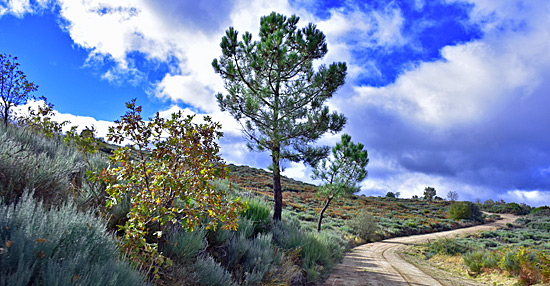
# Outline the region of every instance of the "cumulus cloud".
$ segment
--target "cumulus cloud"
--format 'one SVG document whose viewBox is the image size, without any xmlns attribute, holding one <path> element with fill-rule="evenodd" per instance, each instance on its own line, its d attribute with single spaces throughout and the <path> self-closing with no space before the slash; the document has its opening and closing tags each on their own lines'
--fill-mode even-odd
<svg viewBox="0 0 550 286">
<path fill-rule="evenodd" d="M 503 194 L 499 195 L 497 200 L 501 199 L 507 202 L 512 202 L 525 203 L 532 206 L 538 206 L 547 205 L 550 200 L 550 192 L 546 191 L 540 191 L 536 190 L 532 191 L 518 190 L 511 190 Z"/>
<path fill-rule="evenodd" d="M 105 138 L 108 133 L 108 128 L 114 125 L 114 123 L 109 121 L 99 120 L 89 116 L 80 116 L 67 113 L 61 113 L 56 110 L 53 110 L 52 120 L 58 122 L 69 122 L 69 124 L 64 127 L 62 131 L 66 132 L 72 128 L 70 127 L 77 126 L 78 133 L 87 127 L 91 128 L 92 126 L 96 129 L 98 138 L 99 137 Z M 45 101 L 39 100 L 30 100 L 24 105 L 19 106 L 13 110 L 19 116 L 23 116 L 27 114 L 29 109 L 38 110 L 38 107 L 43 105 Z"/>
<path fill-rule="evenodd" d="M 550 23 L 547 12 L 533 3 L 521 4 L 522 13 L 512 13 L 509 3 L 475 1 L 470 20 L 480 26 L 484 33 L 482 37 L 469 42 L 446 46 L 441 51 L 441 60 L 422 63 L 397 77 L 394 83 L 380 87 L 357 85 L 352 96 L 336 98 L 334 102 L 349 118 L 350 125 L 346 130 L 365 143 L 371 157 L 371 165 L 378 160 L 386 160 L 399 167 L 373 167 L 363 186 L 367 190 L 384 196 L 386 190 L 399 191 L 405 196 L 419 192 L 428 185 L 463 193 L 462 199 L 489 198 L 496 192 L 504 198 L 535 202 L 533 198 L 540 195 L 541 201 L 548 200 L 542 191 L 550 190 L 550 177 L 540 170 L 546 168 L 550 155 L 547 148 L 550 138 L 545 130 L 550 121 L 546 106 L 550 104 L 547 94 L 550 89 L 550 53 L 549 35 L 546 28 Z M 517 194 L 516 189 L 522 189 L 522 197 Z"/>
</svg>

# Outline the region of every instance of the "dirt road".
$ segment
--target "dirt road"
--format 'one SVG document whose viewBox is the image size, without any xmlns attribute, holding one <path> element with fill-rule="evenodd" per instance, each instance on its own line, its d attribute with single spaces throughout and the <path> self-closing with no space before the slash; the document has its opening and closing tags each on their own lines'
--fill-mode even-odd
<svg viewBox="0 0 550 286">
<path fill-rule="evenodd" d="M 480 285 L 465 281 L 456 283 L 457 278 L 452 279 L 450 278 L 442 277 L 440 272 L 437 276 L 431 271 L 423 271 L 401 258 L 399 252 L 411 245 L 421 243 L 429 239 L 434 239 L 487 230 L 512 222 L 518 217 L 511 215 L 503 214 L 501 220 L 488 224 L 466 228 L 442 232 L 389 239 L 374 243 L 366 244 L 355 248 L 345 256 L 343 262 L 335 267 L 334 271 L 323 285 L 363 286 L 369 285 L 376 286 L 398 286 L 413 285 L 417 286 L 424 285 L 434 286 L 457 285 Z"/>
</svg>

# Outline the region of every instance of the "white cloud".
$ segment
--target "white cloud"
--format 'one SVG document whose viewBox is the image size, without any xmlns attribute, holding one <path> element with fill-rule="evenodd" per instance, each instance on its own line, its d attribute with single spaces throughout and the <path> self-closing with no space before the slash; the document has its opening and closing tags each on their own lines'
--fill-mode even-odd
<svg viewBox="0 0 550 286">
<path fill-rule="evenodd" d="M 105 138 L 108 133 L 109 126 L 113 126 L 115 124 L 112 122 L 102 120 L 98 120 L 92 117 L 86 116 L 81 116 L 65 113 L 61 113 L 55 110 L 53 112 L 52 120 L 58 122 L 63 122 L 68 120 L 69 124 L 63 128 L 63 132 L 69 131 L 72 126 L 78 126 L 77 131 L 81 131 L 87 127 L 95 127 L 97 132 L 97 136 Z M 28 114 L 28 108 L 35 110 L 37 110 L 39 106 L 43 105 L 44 101 L 40 100 L 36 101 L 34 100 L 30 100 L 24 105 L 19 106 L 13 110 L 20 116 Z"/>
<path fill-rule="evenodd" d="M 164 79 L 157 85 L 155 93 L 158 97 L 168 98 L 174 101 L 181 101 L 191 106 L 197 107 L 207 112 L 212 112 L 218 109 L 217 103 L 213 92 L 205 87 L 205 85 L 197 81 L 192 76 L 176 75 L 166 75 Z"/>
<path fill-rule="evenodd" d="M 539 41 L 537 35 L 520 42 L 514 37 L 501 41 L 498 46 L 480 41 L 454 46 L 447 46 L 441 52 L 443 59 L 439 61 L 423 63 L 417 69 L 406 72 L 397 79 L 395 83 L 388 86 L 377 88 L 367 86 L 355 87 L 356 95 L 352 104 L 345 102 L 342 106 L 351 106 L 365 104 L 373 104 L 400 114 L 405 117 L 430 126 L 448 128 L 457 125 L 476 123 L 488 119 L 497 114 L 508 104 L 519 97 L 528 97 L 535 87 L 541 83 L 540 70 L 550 66 L 550 57 L 541 55 L 541 49 L 550 49 L 550 43 L 529 50 L 521 49 L 523 45 Z M 509 46 L 503 51 L 501 45 Z"/>
<path fill-rule="evenodd" d="M 32 14 L 40 11 L 46 8 L 50 5 L 51 0 L 37 0 L 33 1 L 25 0 L 10 0 L 6 1 L 0 1 L 0 16 L 9 13 L 15 16 L 20 18 L 24 16 L 24 14 L 30 13 Z"/>
<path fill-rule="evenodd" d="M 330 17 L 325 20 L 315 21 L 318 27 L 326 36 L 329 51 L 326 56 L 321 62 L 327 64 L 334 62 L 346 62 L 348 66 L 348 74 L 349 78 L 353 79 L 359 76 L 364 76 L 371 75 L 374 77 L 380 76 L 380 72 L 377 66 L 371 62 L 358 62 L 352 54 L 353 50 L 378 47 L 389 49 L 402 46 L 408 44 L 408 40 L 401 32 L 404 20 L 400 8 L 396 5 L 391 3 L 379 10 L 364 11 L 356 7 L 351 10 L 340 8 L 330 10 Z"/>
<path fill-rule="evenodd" d="M 546 191 L 542 191 L 536 190 L 532 191 L 520 190 L 512 190 L 505 193 L 506 194 L 499 195 L 499 199 L 501 199 L 506 202 L 510 202 L 525 203 L 531 206 L 537 206 L 548 205 L 550 201 L 550 192 Z"/>
<path fill-rule="evenodd" d="M 25 13 L 33 12 L 30 5 L 29 0 L 12 0 L 7 2 L 7 6 L 2 7 L 0 11 L 0 15 L 4 14 L 5 13 L 11 13 L 18 17 L 22 17 Z"/>
<path fill-rule="evenodd" d="M 287 166 L 281 174 L 287 177 L 292 178 L 296 180 L 313 184 L 318 185 L 322 183 L 320 180 L 313 180 L 311 176 L 313 175 L 311 168 L 307 166 L 300 162 L 290 162 L 288 168 Z"/>
</svg>

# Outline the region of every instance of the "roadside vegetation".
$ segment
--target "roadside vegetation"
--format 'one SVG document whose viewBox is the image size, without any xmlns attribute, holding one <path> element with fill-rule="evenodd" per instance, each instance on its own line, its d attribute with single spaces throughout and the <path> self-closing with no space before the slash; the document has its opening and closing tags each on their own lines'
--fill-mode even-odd
<svg viewBox="0 0 550 286">
<path fill-rule="evenodd" d="M 521 217 L 513 224 L 509 224 L 504 228 L 472 234 L 461 238 L 450 238 L 431 241 L 415 249 L 415 253 L 447 270 L 453 270 L 457 273 L 474 277 L 480 281 L 494 282 L 502 286 L 509 276 L 516 280 L 511 282 L 515 285 L 530 285 L 541 284 L 548 285 L 550 280 L 550 207 L 531 208 L 529 215 Z M 518 210 L 514 208 L 502 208 L 508 210 Z"/>
</svg>

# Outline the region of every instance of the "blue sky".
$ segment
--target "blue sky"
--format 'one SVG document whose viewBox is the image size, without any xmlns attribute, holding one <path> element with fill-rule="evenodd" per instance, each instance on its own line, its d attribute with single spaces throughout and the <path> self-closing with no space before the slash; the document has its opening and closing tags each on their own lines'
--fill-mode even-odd
<svg viewBox="0 0 550 286">
<path fill-rule="evenodd" d="M 30 79 L 40 86 L 37 95 L 45 95 L 55 106 L 59 118 L 82 126 L 94 124 L 103 136 L 108 126 L 125 112 L 124 102 L 136 97 L 148 117 L 158 111 L 165 115 L 178 109 L 190 113 L 208 114 L 222 123 L 225 136 L 220 142 L 224 158 L 229 162 L 265 168 L 270 160 L 267 153 L 252 153 L 247 150 L 237 122 L 218 108 L 213 94 L 224 92 L 223 83 L 211 66 L 211 61 L 222 53 L 218 44 L 229 25 L 241 32 L 250 31 L 254 36 L 258 33 L 260 17 L 275 11 L 288 15 L 295 14 L 300 17 L 300 24 L 314 23 L 326 34 L 329 52 L 318 64 L 345 61 L 349 67 L 346 83 L 329 102 L 330 107 L 343 113 L 349 118 L 344 131 L 366 146 L 370 156 L 369 176 L 362 184 L 362 193 L 369 195 L 385 195 L 387 191 L 400 192 L 402 197 L 421 195 L 425 186 L 435 187 L 439 196 L 445 197 L 448 191 L 457 191 L 461 200 L 487 199 L 524 202 L 534 205 L 550 205 L 550 28 L 550 2 L 537 0 L 523 1 L 456 0 L 434 1 L 413 0 L 393 1 L 339 1 L 285 0 L 251 1 L 240 0 L 220 1 L 137 0 L 133 1 L 61 0 L 0 0 L 0 52 L 18 56 L 22 69 Z M 301 164 L 287 163 L 285 174 L 301 180 L 310 180 L 311 171 Z M 324 136 L 318 143 L 332 145 L 340 138 L 339 134 Z"/>
</svg>

